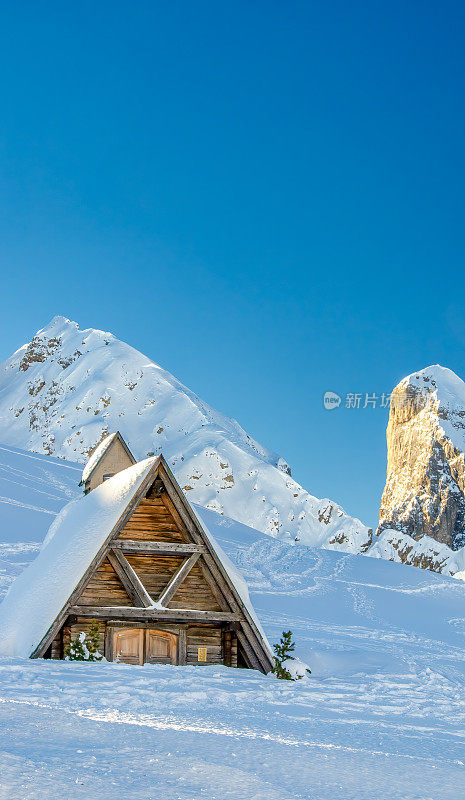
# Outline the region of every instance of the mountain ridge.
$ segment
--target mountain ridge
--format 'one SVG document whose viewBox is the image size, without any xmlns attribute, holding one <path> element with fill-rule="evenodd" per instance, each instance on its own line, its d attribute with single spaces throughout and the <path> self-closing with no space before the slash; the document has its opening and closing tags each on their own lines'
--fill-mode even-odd
<svg viewBox="0 0 465 800">
<path fill-rule="evenodd" d="M 276 537 L 351 552 L 360 552 L 369 546 L 372 531 L 357 519 L 349 517 L 335 501 L 315 498 L 293 479 L 287 461 L 248 435 L 237 422 L 218 412 L 156 363 L 110 333 L 90 328 L 81 331 L 76 323 L 58 315 L 0 366 L 0 440 L 21 448 L 74 461 L 85 461 L 93 448 L 109 433 L 120 430 L 137 459 L 163 452 L 184 490 L 194 502 Z"/>
</svg>

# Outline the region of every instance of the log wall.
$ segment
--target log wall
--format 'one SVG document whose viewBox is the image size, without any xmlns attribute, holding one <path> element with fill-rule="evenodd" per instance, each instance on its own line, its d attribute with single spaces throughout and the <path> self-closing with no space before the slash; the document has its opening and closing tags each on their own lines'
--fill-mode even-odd
<svg viewBox="0 0 465 800">
<path fill-rule="evenodd" d="M 133 602 L 125 590 L 109 561 L 105 559 L 88 583 L 81 595 L 79 602 L 82 605 L 97 606 L 134 606 Z"/>
<path fill-rule="evenodd" d="M 143 499 L 119 536 L 120 539 L 170 541 L 176 541 L 183 542 L 184 540 L 171 513 L 160 498 L 153 498 L 149 499 Z"/>
</svg>

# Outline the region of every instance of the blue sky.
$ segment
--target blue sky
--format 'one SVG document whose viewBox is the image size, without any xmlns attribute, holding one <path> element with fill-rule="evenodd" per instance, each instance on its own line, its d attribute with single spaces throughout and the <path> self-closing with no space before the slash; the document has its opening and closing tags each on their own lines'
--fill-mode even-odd
<svg viewBox="0 0 465 800">
<path fill-rule="evenodd" d="M 156 360 L 214 406 L 239 420 L 246 430 L 289 460 L 296 479 L 318 496 L 329 496 L 369 524 L 375 525 L 385 474 L 385 408 L 323 410 L 324 391 L 367 393 L 386 393 L 407 373 L 438 362 L 465 376 L 464 222 L 465 8 L 460 3 L 258 2 L 102 2 L 2 4 L 0 11 L 0 243 L 2 307 L 0 358 L 6 357 L 58 312 L 88 326 L 109 330 Z"/>
</svg>

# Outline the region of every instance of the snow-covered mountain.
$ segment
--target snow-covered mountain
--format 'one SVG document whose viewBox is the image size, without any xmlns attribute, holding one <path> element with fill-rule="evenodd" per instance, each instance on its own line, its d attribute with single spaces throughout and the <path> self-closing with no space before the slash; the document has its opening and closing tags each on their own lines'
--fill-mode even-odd
<svg viewBox="0 0 465 800">
<path fill-rule="evenodd" d="M 193 501 L 280 539 L 299 539 L 302 543 L 353 552 L 362 552 L 369 546 L 371 531 L 358 520 L 348 516 L 337 503 L 313 497 L 292 478 L 287 463 L 247 434 L 238 423 L 215 410 L 154 362 L 109 333 L 91 329 L 81 331 L 77 324 L 62 317 L 56 317 L 0 366 L 0 440 L 19 448 L 83 463 L 93 448 L 109 433 L 119 429 L 137 459 L 163 452 L 182 487 Z"/>
</svg>

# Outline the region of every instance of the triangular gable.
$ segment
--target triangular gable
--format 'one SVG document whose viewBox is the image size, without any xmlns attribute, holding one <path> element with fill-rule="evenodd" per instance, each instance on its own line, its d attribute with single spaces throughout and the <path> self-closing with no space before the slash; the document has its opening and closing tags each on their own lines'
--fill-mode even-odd
<svg viewBox="0 0 465 800">
<path fill-rule="evenodd" d="M 125 609 L 126 614 L 132 613 L 136 619 L 157 620 L 183 619 L 197 622 L 201 620 L 229 621 L 234 624 L 239 642 L 251 666 L 267 673 L 272 667 L 272 657 L 246 593 L 235 579 L 232 568 L 226 566 L 212 537 L 201 524 L 176 481 L 164 458 L 160 456 L 142 463 L 148 465 L 140 474 L 117 519 L 100 542 L 76 584 L 45 634 L 32 652 L 32 657 L 42 657 L 45 653 L 69 614 L 81 616 L 86 612 L 88 616 L 103 610 L 89 606 L 85 612 L 83 599 L 88 601 L 88 587 L 94 581 L 103 562 L 108 560 L 135 607 Z M 181 559 L 164 589 L 157 597 L 148 592 L 146 582 L 139 578 L 136 555 L 148 550 L 155 548 Z M 149 503 L 158 508 L 161 497 L 167 513 L 174 521 L 181 535 L 178 541 L 144 542 L 143 538 L 137 538 L 137 514 L 139 508 L 146 516 Z M 184 610 L 188 604 L 183 602 L 183 592 L 187 591 L 189 582 L 204 580 L 220 611 Z M 112 483 L 141 466 L 137 465 L 124 471 L 93 491 L 85 500 L 102 491 L 111 491 Z M 118 618 L 118 609 L 105 607 L 105 616 Z M 98 526 L 98 516 L 93 523 Z"/>
<path fill-rule="evenodd" d="M 97 445 L 91 454 L 83 471 L 81 481 L 82 484 L 88 484 L 95 471 L 108 455 L 110 451 L 116 444 L 120 445 L 131 463 L 134 464 L 137 462 L 124 439 L 118 430 L 116 432 L 108 435 Z"/>
</svg>

